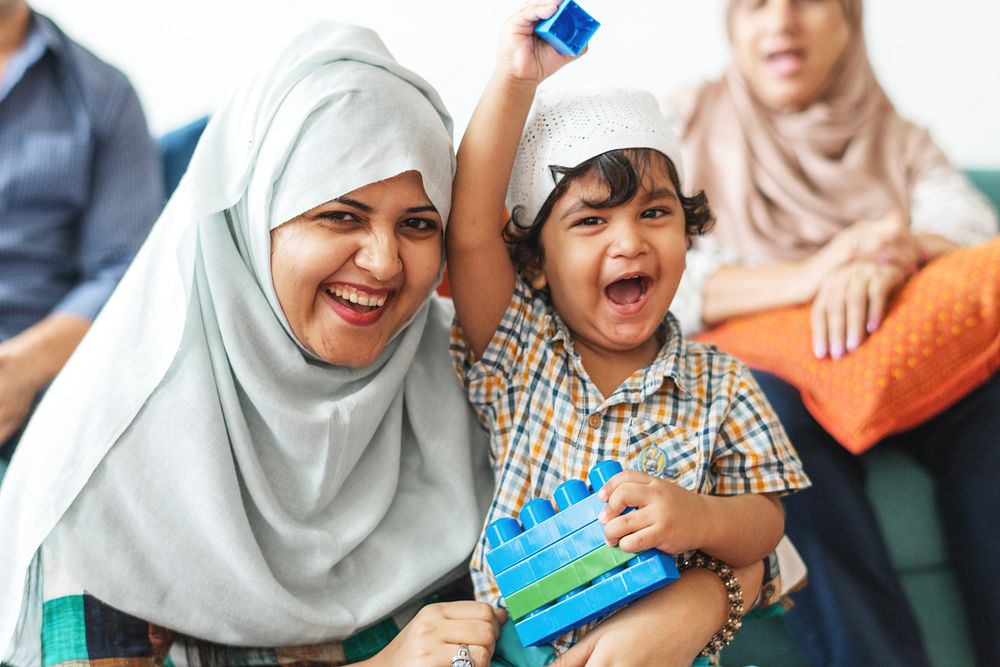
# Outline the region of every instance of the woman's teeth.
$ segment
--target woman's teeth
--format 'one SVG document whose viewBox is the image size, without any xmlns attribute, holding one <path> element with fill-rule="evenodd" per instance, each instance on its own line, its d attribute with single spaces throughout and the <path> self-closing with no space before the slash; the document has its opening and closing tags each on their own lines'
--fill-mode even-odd
<svg viewBox="0 0 1000 667">
<path fill-rule="evenodd" d="M 387 295 L 376 295 L 363 292 L 350 287 L 342 286 L 337 286 L 326 289 L 330 295 L 347 302 L 358 305 L 376 308 L 383 306 L 387 299 Z"/>
</svg>

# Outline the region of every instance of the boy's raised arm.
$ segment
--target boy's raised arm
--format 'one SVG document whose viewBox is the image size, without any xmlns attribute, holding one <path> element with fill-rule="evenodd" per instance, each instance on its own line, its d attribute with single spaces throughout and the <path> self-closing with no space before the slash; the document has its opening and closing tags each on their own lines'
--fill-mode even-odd
<svg viewBox="0 0 1000 667">
<path fill-rule="evenodd" d="M 467 342 L 477 357 L 481 356 L 495 332 L 512 297 L 515 273 L 502 237 L 505 198 L 520 137 L 538 84 L 573 58 L 561 55 L 532 34 L 535 23 L 552 15 L 559 5 L 558 0 L 527 3 L 508 20 L 503 29 L 498 47 L 496 68 L 470 120 L 458 151 L 452 206 L 447 231 L 447 258 L 450 283 L 458 320 Z"/>
</svg>

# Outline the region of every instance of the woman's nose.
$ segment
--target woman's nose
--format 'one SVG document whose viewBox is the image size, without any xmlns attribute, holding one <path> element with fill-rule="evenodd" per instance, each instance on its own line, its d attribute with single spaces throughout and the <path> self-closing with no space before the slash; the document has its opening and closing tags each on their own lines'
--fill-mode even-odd
<svg viewBox="0 0 1000 667">
<path fill-rule="evenodd" d="M 395 236 L 390 234 L 371 233 L 355 255 L 355 264 L 380 281 L 386 281 L 396 276 L 402 269 L 402 263 L 399 253 L 399 247 Z"/>
<path fill-rule="evenodd" d="M 764 6 L 765 17 L 768 27 L 774 30 L 788 30 L 794 28 L 796 24 L 798 15 L 797 12 L 799 0 L 768 0 Z"/>
</svg>

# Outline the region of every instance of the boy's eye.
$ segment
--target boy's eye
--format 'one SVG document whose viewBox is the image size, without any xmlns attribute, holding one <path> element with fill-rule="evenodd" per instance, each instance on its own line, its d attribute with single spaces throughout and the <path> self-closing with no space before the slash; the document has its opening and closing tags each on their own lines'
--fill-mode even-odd
<svg viewBox="0 0 1000 667">
<path fill-rule="evenodd" d="M 400 223 L 406 228 L 423 232 L 430 232 L 437 231 L 439 228 L 437 221 L 427 218 L 407 218 Z"/>
<path fill-rule="evenodd" d="M 646 210 L 641 213 L 641 218 L 652 219 L 659 218 L 670 214 L 670 211 L 668 209 L 660 208 L 652 208 Z"/>
</svg>

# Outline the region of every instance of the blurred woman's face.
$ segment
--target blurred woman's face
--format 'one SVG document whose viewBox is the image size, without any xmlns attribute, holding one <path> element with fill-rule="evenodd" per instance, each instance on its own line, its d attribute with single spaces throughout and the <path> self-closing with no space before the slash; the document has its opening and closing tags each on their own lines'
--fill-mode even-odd
<svg viewBox="0 0 1000 667">
<path fill-rule="evenodd" d="M 442 261 L 442 219 L 424 191 L 419 172 L 409 171 L 383 181 L 369 184 L 312 209 L 278 226 L 271 233 L 271 272 L 276 295 L 293 333 L 306 348 L 328 363 L 357 368 L 370 364 L 425 301 L 436 281 Z"/>
<path fill-rule="evenodd" d="M 840 0 L 735 0 L 730 17 L 730 32 L 737 64 L 757 98 L 771 109 L 786 111 L 800 110 L 818 100 L 824 93 L 851 37 L 851 27 Z"/>
</svg>

